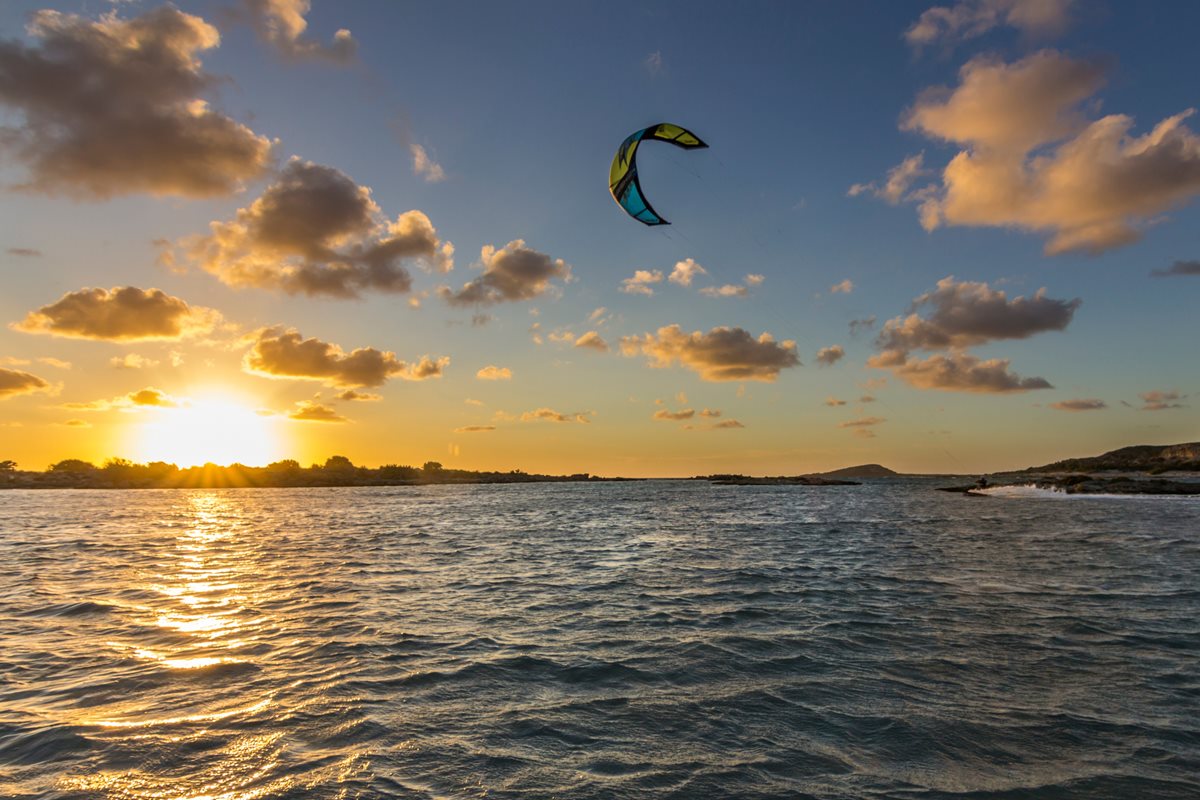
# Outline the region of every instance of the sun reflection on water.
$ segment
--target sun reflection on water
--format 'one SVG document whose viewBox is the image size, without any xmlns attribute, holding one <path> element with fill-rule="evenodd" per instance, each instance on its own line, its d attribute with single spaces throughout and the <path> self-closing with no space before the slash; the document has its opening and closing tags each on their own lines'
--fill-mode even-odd
<svg viewBox="0 0 1200 800">
<path fill-rule="evenodd" d="M 270 777 L 278 763 L 283 733 L 277 730 L 274 707 L 281 687 L 264 678 L 271 672 L 269 643 L 263 641 L 264 633 L 286 627 L 282 620 L 273 620 L 265 610 L 280 600 L 281 583 L 262 569 L 255 540 L 240 504 L 223 492 L 189 492 L 178 516 L 183 522 L 175 539 L 157 555 L 154 572 L 143 568 L 138 576 L 142 589 L 155 600 L 138 607 L 137 642 L 109 641 L 109 648 L 146 665 L 149 692 L 132 691 L 125 700 L 96 709 L 79 723 L 97 729 L 97 736 L 111 744 L 156 750 L 155 760 L 172 755 L 180 761 L 176 768 L 108 770 L 69 778 L 62 788 L 115 798 L 169 798 L 173 800 L 247 800 L 288 791 L 298 786 L 295 776 Z"/>
</svg>

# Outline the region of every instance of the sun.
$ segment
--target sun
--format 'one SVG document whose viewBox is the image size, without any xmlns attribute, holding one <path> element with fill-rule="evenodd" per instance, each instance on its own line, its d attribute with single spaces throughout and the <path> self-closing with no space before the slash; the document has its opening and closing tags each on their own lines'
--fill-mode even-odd
<svg viewBox="0 0 1200 800">
<path fill-rule="evenodd" d="M 150 418 L 137 427 L 135 448 L 137 460 L 145 462 L 162 461 L 176 464 L 181 468 L 212 463 L 224 466 L 235 463 L 251 466 L 263 466 L 282 457 L 276 419 L 258 413 L 230 397 L 216 396 L 190 400 L 175 407 L 155 408 Z"/>
</svg>

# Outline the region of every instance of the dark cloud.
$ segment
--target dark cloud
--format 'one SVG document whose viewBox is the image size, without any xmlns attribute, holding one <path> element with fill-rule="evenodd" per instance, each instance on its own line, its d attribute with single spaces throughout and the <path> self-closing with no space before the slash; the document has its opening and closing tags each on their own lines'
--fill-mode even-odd
<svg viewBox="0 0 1200 800">
<path fill-rule="evenodd" d="M 296 404 L 296 408 L 288 413 L 288 418 L 292 420 L 331 423 L 345 423 L 350 421 L 338 413 L 335 409 L 316 402 L 302 401 Z"/>
<path fill-rule="evenodd" d="M 1151 276 L 1158 277 L 1185 276 L 1200 276 L 1200 260 L 1193 260 L 1189 261 L 1177 261 L 1173 263 L 1171 267 L 1163 270 L 1155 270 L 1151 272 Z"/>
<path fill-rule="evenodd" d="M 856 419 L 842 422 L 838 424 L 838 428 L 856 428 L 876 426 L 886 421 L 886 418 L 876 417 L 864 417 Z"/>
<path fill-rule="evenodd" d="M 9 326 L 23 332 L 73 338 L 116 341 L 174 340 L 209 333 L 221 320 L 221 315 L 213 309 L 191 306 L 183 300 L 155 288 L 145 290 L 129 286 L 110 289 L 87 288 L 65 294 L 56 302 L 29 313 L 25 319 Z"/>
<path fill-rule="evenodd" d="M 22 257 L 39 257 L 43 254 L 40 250 L 32 248 L 16 247 L 9 247 L 6 252 L 11 255 Z"/>
<path fill-rule="evenodd" d="M 454 429 L 454 433 L 465 433 L 488 432 L 496 430 L 496 426 L 475 425 L 470 426 L 466 426 Z"/>
<path fill-rule="evenodd" d="M 306 17 L 311 7 L 309 0 L 242 0 L 242 14 L 263 40 L 271 45 L 285 58 L 300 60 L 325 60 L 337 63 L 346 63 L 356 58 L 357 44 L 348 29 L 337 29 L 329 45 L 312 40 L 304 35 L 308 25 Z"/>
<path fill-rule="evenodd" d="M 38 392 L 49 391 L 52 387 L 48 382 L 37 376 L 23 371 L 9 369 L 0 367 L 0 400 L 23 394 Z"/>
<path fill-rule="evenodd" d="M 874 328 L 877 320 L 876 316 L 872 315 L 864 318 L 851 320 L 849 324 L 850 335 L 855 336 L 860 332 L 870 330 Z"/>
<path fill-rule="evenodd" d="M 3 148 L 29 169 L 26 189 L 100 198 L 139 192 L 196 197 L 227 195 L 266 172 L 271 165 L 271 142 L 231 119 L 208 108 L 199 96 L 216 82 L 202 71 L 198 53 L 219 46 L 218 30 L 201 19 L 166 4 L 127 21 L 109 13 L 97 21 L 49 10 L 35 12 L 27 29 L 33 45 L 17 40 L 0 41 L 0 102 L 20 111 L 22 124 L 4 130 Z"/>
<path fill-rule="evenodd" d="M 845 353 L 843 348 L 839 345 L 833 345 L 819 350 L 816 357 L 817 363 L 822 366 L 831 366 L 844 357 Z"/>
<path fill-rule="evenodd" d="M 1041 332 L 1065 329 L 1081 303 L 1081 299 L 1061 300 L 1046 297 L 1044 288 L 1030 297 L 1019 297 L 1009 300 L 1004 290 L 991 290 L 986 283 L 956 282 L 952 276 L 939 281 L 935 290 L 918 297 L 912 304 L 912 314 L 887 321 L 876 341 L 880 349 L 897 351 L 959 349 L 984 344 L 990 341 L 1027 338 Z M 920 311 L 928 311 L 925 317 L 920 316 Z"/>
<path fill-rule="evenodd" d="M 1180 402 L 1188 396 L 1177 391 L 1164 391 L 1154 390 L 1138 394 L 1143 402 L 1141 410 L 1148 411 L 1156 411 L 1184 408 L 1187 407 Z"/>
<path fill-rule="evenodd" d="M 467 283 L 457 292 L 445 286 L 439 289 L 440 294 L 450 305 L 486 305 L 532 299 L 541 295 L 550 287 L 551 278 L 570 279 L 572 269 L 564 261 L 525 247 L 524 240 L 514 240 L 499 250 L 490 245 L 483 247 L 481 253 L 482 275 Z"/>
<path fill-rule="evenodd" d="M 830 407 L 838 407 L 846 405 L 846 401 L 832 396 L 828 396 L 824 401 L 823 404 Z"/>
<path fill-rule="evenodd" d="M 1095 399 L 1071 399 L 1052 403 L 1048 406 L 1053 409 L 1071 412 L 1077 412 L 1106 409 L 1107 405 L 1103 400 Z"/>
<path fill-rule="evenodd" d="M 984 361 L 968 353 L 960 352 L 931 356 L 923 360 L 909 357 L 896 351 L 887 351 L 868 360 L 869 366 L 891 369 L 895 375 L 916 388 L 981 393 L 1008 393 L 1053 388 L 1049 382 L 1039 377 L 1023 378 L 1010 371 L 1008 359 L 991 359 Z"/>
<path fill-rule="evenodd" d="M 415 363 L 407 363 L 396 358 L 395 354 L 368 347 L 356 349 L 347 354 L 339 346 L 312 338 L 304 339 L 298 331 L 272 328 L 258 331 L 252 346 L 243 359 L 244 371 L 268 377 L 320 381 L 329 386 L 348 388 L 380 386 L 393 376 L 409 380 L 422 380 L 440 376 L 449 362 L 448 356 L 435 360 L 424 356 Z"/>
<path fill-rule="evenodd" d="M 409 292 L 412 283 L 406 262 L 442 273 L 452 268 L 453 245 L 440 241 L 428 217 L 418 210 L 408 211 L 389 223 L 371 197 L 370 189 L 359 185 L 338 170 L 293 158 L 262 195 L 228 222 L 212 222 L 210 235 L 192 237 L 181 243 L 188 258 L 230 286 L 276 289 L 289 293 L 354 299 L 367 290 L 395 293 Z"/>
<path fill-rule="evenodd" d="M 777 378 L 780 370 L 800 365 L 794 341 L 776 342 L 767 332 L 756 338 L 742 328 L 717 327 L 707 332 L 684 333 L 679 324 L 661 327 L 656 334 L 623 337 L 619 342 L 625 356 L 646 355 L 653 367 L 668 367 L 677 361 L 687 368 L 697 372 L 703 380 L 715 382 L 749 380 L 771 382 Z"/>
</svg>

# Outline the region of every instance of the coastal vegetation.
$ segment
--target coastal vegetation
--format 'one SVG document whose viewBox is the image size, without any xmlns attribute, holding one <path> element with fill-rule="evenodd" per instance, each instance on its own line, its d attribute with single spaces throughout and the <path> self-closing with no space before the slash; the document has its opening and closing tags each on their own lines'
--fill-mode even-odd
<svg viewBox="0 0 1200 800">
<path fill-rule="evenodd" d="M 185 468 L 161 461 L 139 464 L 120 458 L 110 459 L 101 466 L 78 459 L 66 459 L 51 465 L 44 471 L 22 471 L 12 460 L 0 461 L 0 488 L 20 489 L 59 488 L 97 489 L 164 488 L 282 487 L 382 486 L 437 484 L 522 483 L 609 480 L 584 473 L 559 476 L 527 473 L 520 470 L 503 472 L 450 469 L 435 461 L 427 461 L 420 467 L 390 464 L 375 468 L 356 466 L 347 457 L 331 456 L 324 463 L 303 467 L 293 459 L 277 461 L 264 467 L 252 467 L 236 463 L 224 467 L 213 463 Z"/>
</svg>

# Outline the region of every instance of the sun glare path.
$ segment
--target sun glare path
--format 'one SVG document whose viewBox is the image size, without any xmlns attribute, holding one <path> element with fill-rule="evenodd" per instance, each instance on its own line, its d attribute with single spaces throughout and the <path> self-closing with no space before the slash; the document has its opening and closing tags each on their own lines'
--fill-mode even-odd
<svg viewBox="0 0 1200 800">
<path fill-rule="evenodd" d="M 153 409 L 151 418 L 138 426 L 136 436 L 136 458 L 143 462 L 161 461 L 173 463 L 182 468 L 212 463 L 223 465 L 238 463 L 250 466 L 263 466 L 282 457 L 278 422 L 228 398 L 215 397 L 196 399 L 178 407 Z"/>
</svg>

